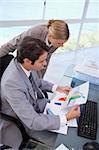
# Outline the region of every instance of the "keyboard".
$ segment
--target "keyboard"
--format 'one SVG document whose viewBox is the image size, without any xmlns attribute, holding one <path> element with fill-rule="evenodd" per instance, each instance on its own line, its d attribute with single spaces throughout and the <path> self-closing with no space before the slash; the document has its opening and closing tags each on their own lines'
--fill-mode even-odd
<svg viewBox="0 0 99 150">
<path fill-rule="evenodd" d="M 84 137 L 90 139 L 94 140 L 96 139 L 97 129 L 97 122 L 98 124 L 97 119 L 97 113 L 98 115 L 97 108 L 97 103 L 93 101 L 88 100 L 86 104 L 81 105 L 81 115 L 78 120 L 78 136 Z"/>
</svg>

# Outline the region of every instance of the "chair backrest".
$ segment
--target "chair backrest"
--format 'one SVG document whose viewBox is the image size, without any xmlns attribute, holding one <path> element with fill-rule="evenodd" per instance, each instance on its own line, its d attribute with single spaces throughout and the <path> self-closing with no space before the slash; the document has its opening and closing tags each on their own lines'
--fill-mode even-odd
<svg viewBox="0 0 99 150">
<path fill-rule="evenodd" d="M 0 57 L 0 81 L 1 79 L 1 78 L 5 70 L 10 62 L 14 57 L 13 55 L 9 54 L 7 55 L 6 55 L 2 57 Z"/>
<path fill-rule="evenodd" d="M 5 70 L 10 62 L 14 57 L 13 55 L 9 54 L 6 55 L 2 57 L 0 57 L 0 80 L 1 82 L 1 78 Z M 1 98 L 0 99 L 0 111 L 2 106 Z"/>
</svg>

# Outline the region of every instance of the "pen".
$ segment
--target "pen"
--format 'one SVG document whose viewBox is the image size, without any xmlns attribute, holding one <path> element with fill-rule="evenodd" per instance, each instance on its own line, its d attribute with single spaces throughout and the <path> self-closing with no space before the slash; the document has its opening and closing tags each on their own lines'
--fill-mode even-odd
<svg viewBox="0 0 99 150">
<path fill-rule="evenodd" d="M 62 104 L 58 102 L 56 102 L 53 104 L 60 105 Z"/>
<path fill-rule="evenodd" d="M 51 115 L 55 115 L 54 114 L 50 108 L 47 108 L 46 112 L 47 110 L 47 114 Z"/>
</svg>

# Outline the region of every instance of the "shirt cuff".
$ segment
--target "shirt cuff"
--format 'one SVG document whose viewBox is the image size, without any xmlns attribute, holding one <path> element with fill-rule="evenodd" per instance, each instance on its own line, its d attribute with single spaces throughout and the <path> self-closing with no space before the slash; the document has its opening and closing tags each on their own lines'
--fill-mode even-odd
<svg viewBox="0 0 99 150">
<path fill-rule="evenodd" d="M 60 119 L 60 126 L 68 125 L 67 124 L 67 120 L 65 115 L 61 116 L 63 115 L 59 115 Z"/>
<path fill-rule="evenodd" d="M 54 84 L 52 88 L 52 92 L 55 92 L 58 85 L 56 84 Z"/>
</svg>

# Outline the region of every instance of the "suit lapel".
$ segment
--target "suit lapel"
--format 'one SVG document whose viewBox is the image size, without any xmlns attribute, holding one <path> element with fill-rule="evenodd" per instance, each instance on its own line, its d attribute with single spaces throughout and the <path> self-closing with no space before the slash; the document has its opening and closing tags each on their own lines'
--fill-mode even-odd
<svg viewBox="0 0 99 150">
<path fill-rule="evenodd" d="M 44 98 L 44 97 L 41 90 L 38 85 L 37 82 L 34 82 L 38 79 L 34 78 L 34 75 L 36 77 L 35 71 L 33 75 L 33 70 L 31 73 L 31 79 L 32 85 L 34 89 L 34 90 L 36 93 L 36 97 L 40 98 Z"/>
<path fill-rule="evenodd" d="M 15 58 L 15 63 L 16 67 L 20 74 L 23 79 L 23 80 L 27 86 L 28 88 L 29 93 L 34 100 L 35 100 L 35 96 L 34 93 L 33 88 L 28 78 L 25 73 L 22 69 L 20 65 L 19 64 Z"/>
</svg>

